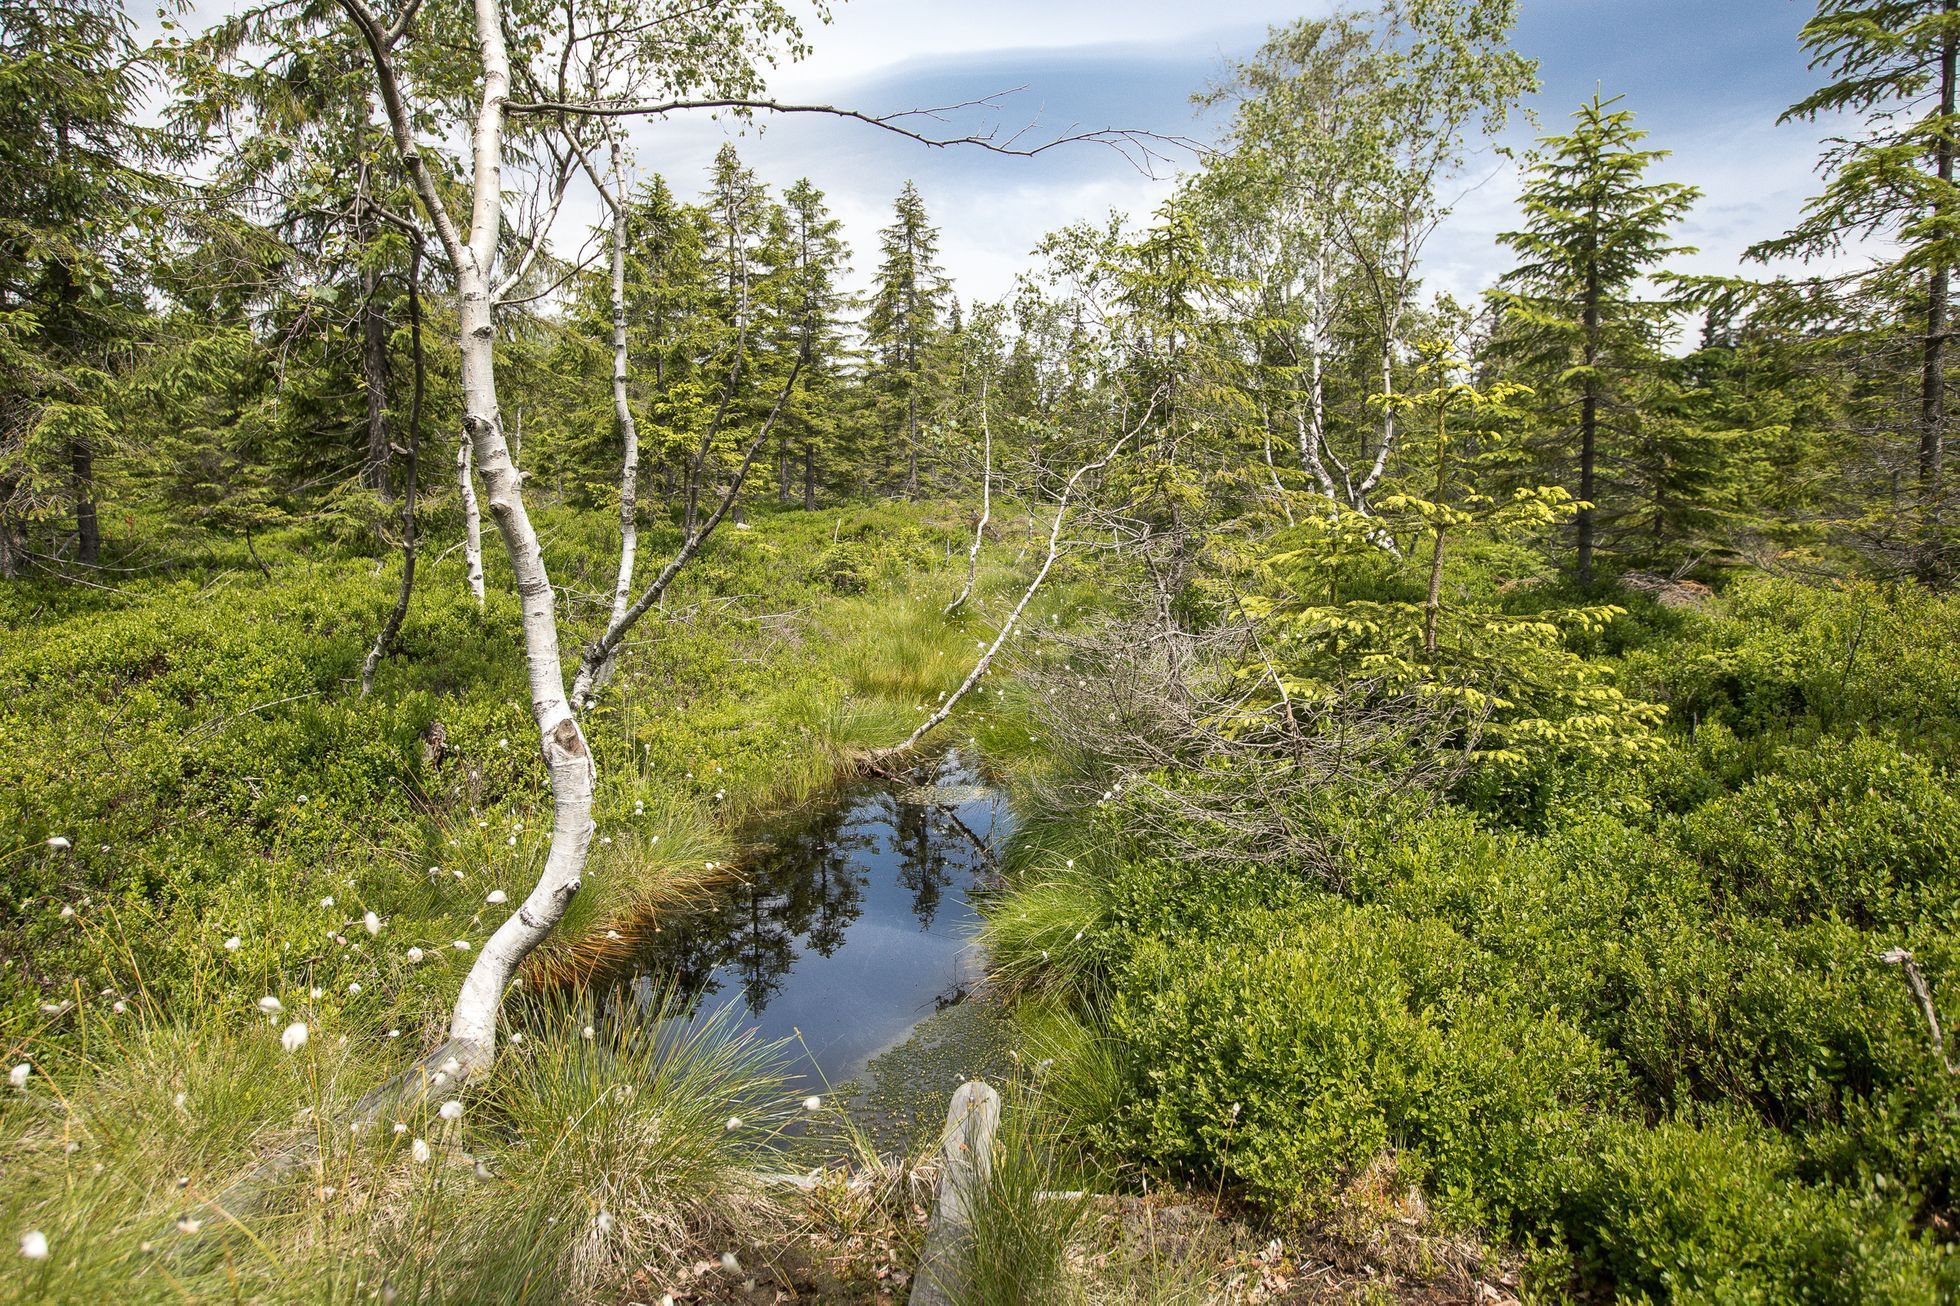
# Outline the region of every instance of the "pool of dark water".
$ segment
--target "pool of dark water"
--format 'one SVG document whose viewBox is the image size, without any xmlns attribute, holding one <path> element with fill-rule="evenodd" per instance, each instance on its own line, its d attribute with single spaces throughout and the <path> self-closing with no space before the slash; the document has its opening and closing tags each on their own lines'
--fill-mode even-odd
<svg viewBox="0 0 1960 1306">
<path fill-rule="evenodd" d="M 743 1021 L 765 1039 L 791 1039 L 794 1065 L 806 1085 L 819 1090 L 853 1079 L 873 1057 L 905 1039 L 917 1024 L 970 994 L 980 972 L 973 940 L 979 921 L 970 897 L 993 879 L 995 845 L 1005 837 L 1011 819 L 1003 801 L 956 751 L 921 767 L 907 783 L 879 782 L 850 785 L 819 810 L 765 832 L 740 874 L 699 907 L 665 921 L 658 939 L 635 959 L 631 991 L 645 1000 L 657 987 L 672 984 L 707 1011 L 735 1002 Z"/>
</svg>

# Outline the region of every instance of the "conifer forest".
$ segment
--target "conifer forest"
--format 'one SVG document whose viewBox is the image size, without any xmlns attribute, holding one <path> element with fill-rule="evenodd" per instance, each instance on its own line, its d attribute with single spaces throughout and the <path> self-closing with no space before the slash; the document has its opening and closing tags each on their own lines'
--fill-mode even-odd
<svg viewBox="0 0 1960 1306">
<path fill-rule="evenodd" d="M 915 100 L 818 75 L 875 28 L 915 90 L 937 75 L 917 32 L 990 18 L 980 5 L 777 0 L 0 0 L 0 1097 L 0 1301 L 64 1303 L 1594 1303 L 1939 1303 L 1960 1300 L 1960 486 L 1948 436 L 1960 404 L 1960 5 L 1954 0 L 1639 0 L 1635 45 L 1526 37 L 1616 9 L 1568 0 L 1261 0 L 1245 38 L 1196 51 L 1167 121 L 1118 82 L 1062 78 L 1031 33 L 996 32 L 1012 81 Z M 1114 59 L 1179 5 L 1003 2 L 998 23 L 1096 29 Z M 1680 106 L 1778 66 L 1802 80 L 1731 132 L 1685 133 Z M 1765 37 L 1719 79 L 1655 81 L 1747 18 Z M 1752 179 L 1788 162 L 1792 199 Z"/>
</svg>

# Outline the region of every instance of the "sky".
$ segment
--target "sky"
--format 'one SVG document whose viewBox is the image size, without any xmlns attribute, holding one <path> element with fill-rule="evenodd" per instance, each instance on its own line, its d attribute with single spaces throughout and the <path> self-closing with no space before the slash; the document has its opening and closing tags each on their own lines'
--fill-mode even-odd
<svg viewBox="0 0 1960 1306">
<path fill-rule="evenodd" d="M 874 112 L 953 103 L 1014 89 L 993 119 L 1003 135 L 1027 127 L 1029 140 L 1110 126 L 1214 140 L 1222 121 L 1196 113 L 1190 98 L 1254 52 L 1271 26 L 1327 12 L 1326 0 L 1136 0 L 1120 5 L 1077 0 L 852 0 L 836 6 L 832 23 L 810 28 L 814 55 L 771 76 L 771 92 L 783 100 L 815 100 Z M 1520 118 L 1502 139 L 1516 148 L 1566 126 L 1570 111 L 1595 91 L 1624 96 L 1653 148 L 1672 151 L 1649 176 L 1694 185 L 1704 194 L 1679 234 L 1700 252 L 1674 261 L 1681 271 L 1733 272 L 1746 245 L 1789 228 L 1817 184 L 1814 168 L 1824 127 L 1776 118 L 1817 84 L 1796 34 L 1814 8 L 1804 0 L 1521 0 L 1515 46 L 1538 61 L 1542 90 L 1526 101 L 1538 124 Z M 858 124 L 806 117 L 777 118 L 762 129 L 678 116 L 634 128 L 640 171 L 662 171 L 683 195 L 699 191 L 716 148 L 729 137 L 762 178 L 779 188 L 806 174 L 826 192 L 857 254 L 853 282 L 861 285 L 875 262 L 875 234 L 903 182 L 915 180 L 942 235 L 942 262 L 964 300 L 1006 294 L 1043 234 L 1077 220 L 1099 220 L 1113 208 L 1143 216 L 1170 193 L 1185 155 L 1148 177 L 1104 145 L 1070 145 L 1032 159 L 1004 157 L 971 148 L 933 150 Z M 1431 240 L 1425 264 L 1429 289 L 1473 296 L 1503 272 L 1510 258 L 1494 236 L 1517 223 L 1517 167 L 1488 152 L 1474 159 L 1458 184 L 1454 215 Z M 595 219 L 590 203 L 565 214 L 579 228 Z"/>
</svg>

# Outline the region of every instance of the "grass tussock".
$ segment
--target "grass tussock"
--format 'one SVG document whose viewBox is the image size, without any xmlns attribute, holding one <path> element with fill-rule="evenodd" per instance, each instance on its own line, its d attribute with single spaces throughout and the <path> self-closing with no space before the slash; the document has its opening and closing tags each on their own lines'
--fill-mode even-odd
<svg viewBox="0 0 1960 1306">
<path fill-rule="evenodd" d="M 733 1012 L 690 1014 L 669 994 L 654 993 L 642 1009 L 596 1010 L 583 999 L 544 999 L 525 1013 L 493 1078 L 455 1101 L 428 1101 L 355 1130 L 345 1122 L 354 1097 L 404 1060 L 399 1041 L 342 1036 L 333 1021 L 311 1021 L 304 1045 L 281 1040 L 287 1014 L 178 1023 L 138 1016 L 126 1028 L 97 1030 L 91 1062 L 28 1076 L 0 1110 L 0 1141 L 11 1161 L 0 1213 L 16 1237 L 38 1232 L 49 1254 L 17 1263 L 31 1297 L 73 1301 L 108 1292 L 133 1301 L 223 1298 L 275 1301 L 370 1300 L 382 1285 L 403 1301 L 595 1300 L 632 1278 L 677 1281 L 691 1263 L 775 1235 L 789 1212 L 759 1176 L 783 1165 L 783 1127 L 810 1114 L 786 1089 L 787 1050 L 740 1031 Z M 236 1180 L 284 1148 L 305 1158 L 242 1203 Z"/>
</svg>

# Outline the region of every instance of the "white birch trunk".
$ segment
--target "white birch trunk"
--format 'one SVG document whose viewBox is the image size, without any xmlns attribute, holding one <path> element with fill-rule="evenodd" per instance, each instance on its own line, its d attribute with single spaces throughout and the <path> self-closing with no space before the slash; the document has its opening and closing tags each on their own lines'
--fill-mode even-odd
<svg viewBox="0 0 1960 1306">
<path fill-rule="evenodd" d="M 1139 422 L 1119 437 L 1098 459 L 1078 467 L 1069 479 L 1060 498 L 1049 531 L 1046 553 L 1036 574 L 962 684 L 900 744 L 872 751 L 868 759 L 874 767 L 909 753 L 923 738 L 948 718 L 958 704 L 983 678 L 997 654 L 1014 632 L 1026 610 L 1042 586 L 1061 550 L 1061 534 L 1072 498 L 1083 479 L 1107 467 L 1129 441 L 1150 423 L 1162 394 L 1153 396 Z"/>
<path fill-rule="evenodd" d="M 484 570 L 482 554 L 480 509 L 472 475 L 472 450 L 470 437 L 466 433 L 458 440 L 457 469 L 464 519 L 464 556 L 468 586 L 480 610 L 485 604 Z"/>
<path fill-rule="evenodd" d="M 611 158 L 615 192 L 612 205 L 611 291 L 613 322 L 613 366 L 612 385 L 615 413 L 623 444 L 620 496 L 621 553 L 608 627 L 618 626 L 630 607 L 637 551 L 637 482 L 639 455 L 636 422 L 629 402 L 628 385 L 629 352 L 625 289 L 626 234 L 626 191 L 621 147 L 616 133 L 611 142 Z"/>
<path fill-rule="evenodd" d="M 501 426 L 495 375 L 495 295 L 488 276 L 498 244 L 503 202 L 501 170 L 505 107 L 511 87 L 500 0 L 474 0 L 475 31 L 482 68 L 480 105 L 472 128 L 472 209 L 466 241 L 418 150 L 390 51 L 401 32 L 383 27 L 364 0 L 341 0 L 369 46 L 390 124 L 420 200 L 450 256 L 456 278 L 464 433 L 485 486 L 487 506 L 505 544 L 522 610 L 522 628 L 531 703 L 553 796 L 552 836 L 541 877 L 520 907 L 503 921 L 479 949 L 452 1011 L 449 1041 L 424 1061 L 440 1063 L 430 1083 L 465 1079 L 488 1070 L 495 1060 L 497 1029 L 503 995 L 523 960 L 560 920 L 580 885 L 593 831 L 594 763 L 565 693 L 553 590 Z"/>
</svg>

